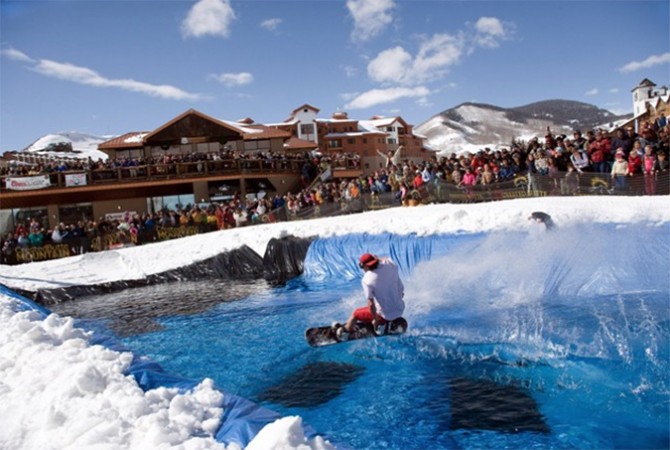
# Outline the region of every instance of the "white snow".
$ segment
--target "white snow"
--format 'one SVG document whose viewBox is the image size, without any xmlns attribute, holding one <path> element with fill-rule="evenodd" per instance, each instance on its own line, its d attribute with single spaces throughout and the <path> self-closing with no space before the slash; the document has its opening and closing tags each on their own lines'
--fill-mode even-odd
<svg viewBox="0 0 670 450">
<path fill-rule="evenodd" d="M 80 159 L 90 157 L 94 162 L 99 159 L 106 160 L 109 156 L 105 153 L 98 150 L 98 145 L 112 137 L 97 136 L 76 132 L 62 132 L 58 133 L 45 135 L 23 150 L 26 154 L 32 153 L 49 156 L 58 159 L 59 157 L 76 158 Z M 59 143 L 71 143 L 74 152 L 50 152 L 46 150 L 49 145 Z"/>
<path fill-rule="evenodd" d="M 131 376 L 123 375 L 131 360 L 131 355 L 88 343 L 88 333 L 74 327 L 72 319 L 51 314 L 43 321 L 37 312 L 17 312 L 16 300 L 0 293 L 0 448 L 51 449 L 137 449 L 160 448 L 201 449 L 226 448 L 212 438 L 222 418 L 222 395 L 208 378 L 203 380 L 192 393 L 163 388 L 143 392 Z M 246 244 L 262 256 L 269 239 L 292 235 L 299 237 L 341 235 L 351 233 L 386 233 L 428 235 L 438 233 L 464 233 L 499 230 L 532 230 L 540 225 L 526 219 L 532 211 L 547 211 L 558 226 L 589 222 L 612 223 L 632 223 L 642 221 L 657 225 L 667 224 L 670 220 L 667 196 L 653 197 L 576 197 L 527 199 L 468 205 L 436 205 L 402 208 L 315 220 L 261 225 L 206 234 L 138 247 L 88 254 L 59 260 L 2 267 L 0 282 L 9 287 L 30 290 L 140 278 L 191 263 Z M 246 448 L 253 449 L 329 449 L 333 446 L 319 437 L 305 438 L 301 417 L 285 417 L 265 427 Z"/>
<path fill-rule="evenodd" d="M 416 133 L 426 136 L 428 144 L 433 148 L 438 150 L 437 157 L 448 156 L 452 154 L 474 153 L 485 148 L 496 149 L 509 146 L 513 140 L 528 141 L 536 137 L 543 140 L 544 132 L 549 121 L 540 119 L 530 120 L 526 123 L 519 123 L 509 119 L 506 111 L 475 104 L 464 104 L 453 110 L 462 118 L 458 121 L 454 121 L 443 115 L 438 115 L 419 125 L 415 129 Z M 562 127 L 553 131 L 557 133 L 569 133 L 573 131 L 568 127 Z M 486 125 L 486 130 L 482 132 L 482 125 Z"/>
<path fill-rule="evenodd" d="M 125 143 L 139 143 L 143 142 L 144 137 L 150 133 L 139 133 L 131 136 L 125 139 L 124 140 Z"/>
</svg>

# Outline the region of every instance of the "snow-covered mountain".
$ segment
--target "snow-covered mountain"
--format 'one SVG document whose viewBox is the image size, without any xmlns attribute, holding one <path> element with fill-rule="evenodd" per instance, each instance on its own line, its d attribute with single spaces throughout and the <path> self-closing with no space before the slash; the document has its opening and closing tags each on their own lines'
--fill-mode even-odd
<svg viewBox="0 0 670 450">
<path fill-rule="evenodd" d="M 48 155 L 56 157 L 79 158 L 86 158 L 91 157 L 95 162 L 99 159 L 107 160 L 107 154 L 98 150 L 98 145 L 112 138 L 114 136 L 99 136 L 77 132 L 58 132 L 60 133 L 49 134 L 42 137 L 37 140 L 29 146 L 18 153 L 32 153 L 44 156 Z"/>
<path fill-rule="evenodd" d="M 631 118 L 632 114 L 620 116 L 586 103 L 563 100 L 548 100 L 514 108 L 507 109 L 491 105 L 474 103 L 465 103 L 437 114 L 414 128 L 415 132 L 426 137 L 428 145 L 442 155 L 453 153 L 474 152 L 485 147 L 494 149 L 501 146 L 508 146 L 514 140 L 529 140 L 535 137 L 542 139 L 547 133 L 548 126 L 554 134 L 571 135 L 576 128 L 584 131 L 599 127 L 610 129 Z"/>
</svg>

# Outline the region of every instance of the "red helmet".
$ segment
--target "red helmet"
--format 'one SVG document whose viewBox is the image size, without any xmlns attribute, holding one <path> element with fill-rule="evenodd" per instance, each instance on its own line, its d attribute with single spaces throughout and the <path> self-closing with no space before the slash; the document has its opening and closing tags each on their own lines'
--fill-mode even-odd
<svg viewBox="0 0 670 450">
<path fill-rule="evenodd" d="M 360 258 L 359 263 L 359 267 L 364 268 L 371 268 L 375 266 L 378 262 L 380 260 L 375 256 L 374 255 L 369 253 L 364 253 Z"/>
</svg>

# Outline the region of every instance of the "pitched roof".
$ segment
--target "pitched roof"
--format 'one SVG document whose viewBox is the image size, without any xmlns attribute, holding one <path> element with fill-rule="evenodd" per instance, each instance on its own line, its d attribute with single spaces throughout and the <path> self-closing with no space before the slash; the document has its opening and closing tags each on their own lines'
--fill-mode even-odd
<svg viewBox="0 0 670 450">
<path fill-rule="evenodd" d="M 295 109 L 291 112 L 291 116 L 294 116 L 298 111 L 303 109 L 305 108 L 310 109 L 318 113 L 320 110 L 317 108 L 308 104 L 304 104 Z"/>
<path fill-rule="evenodd" d="M 263 125 L 258 124 L 254 125 L 245 127 L 245 130 L 249 130 L 243 136 L 243 140 L 255 140 L 262 139 L 281 138 L 286 139 L 290 137 L 292 133 L 276 128 L 274 128 Z"/>
<path fill-rule="evenodd" d="M 294 136 L 291 136 L 284 144 L 284 150 L 312 150 L 318 148 L 318 144 L 314 142 L 301 139 Z"/>
<path fill-rule="evenodd" d="M 135 132 L 129 132 L 104 142 L 98 145 L 98 149 L 102 150 L 109 149 L 123 149 L 142 148 L 143 144 L 143 138 L 150 132 L 144 131 L 137 131 Z"/>
<path fill-rule="evenodd" d="M 653 87 L 657 85 L 651 81 L 647 78 L 644 78 L 639 84 L 639 85 L 632 89 L 633 91 L 638 88 L 643 87 Z"/>
<path fill-rule="evenodd" d="M 206 122 L 210 122 L 214 125 L 218 126 L 233 132 L 234 133 L 240 133 L 239 127 L 231 126 L 231 122 L 224 122 L 193 109 L 189 109 L 151 132 L 144 137 L 144 141 L 146 142 L 172 126 L 179 123 L 180 121 L 188 119 L 190 117 L 198 118 Z"/>
<path fill-rule="evenodd" d="M 206 127 L 211 131 L 217 129 L 233 136 L 237 136 L 237 139 L 250 140 L 266 139 L 277 138 L 286 139 L 292 136 L 290 132 L 273 128 L 260 124 L 254 124 L 252 119 L 246 119 L 236 122 L 218 119 L 209 116 L 193 109 L 190 109 L 162 125 L 153 131 L 133 132 L 127 133 L 104 142 L 97 147 L 102 150 L 109 149 L 125 149 L 142 148 L 148 141 L 148 140 L 182 121 L 193 124 L 189 119 L 196 118 L 199 124 L 211 124 L 211 127 Z"/>
<path fill-rule="evenodd" d="M 376 117 L 369 120 L 371 122 L 377 127 L 382 127 L 389 126 L 396 122 L 397 122 L 407 129 L 409 125 L 401 116 L 395 116 L 393 117 Z"/>
</svg>

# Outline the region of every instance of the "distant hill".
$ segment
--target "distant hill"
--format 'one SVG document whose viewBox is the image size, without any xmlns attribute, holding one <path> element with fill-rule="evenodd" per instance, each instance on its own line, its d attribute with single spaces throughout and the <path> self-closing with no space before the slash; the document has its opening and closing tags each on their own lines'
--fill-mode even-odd
<svg viewBox="0 0 670 450">
<path fill-rule="evenodd" d="M 83 158 L 91 157 L 95 162 L 99 159 L 107 160 L 107 155 L 97 149 L 99 144 L 113 138 L 110 136 L 99 136 L 77 132 L 58 132 L 60 133 L 49 134 L 40 138 L 18 153 L 33 153 L 41 155 L 49 155 L 54 157 Z"/>
<path fill-rule="evenodd" d="M 426 137 L 429 146 L 441 154 L 458 153 L 467 151 L 474 152 L 484 147 L 494 148 L 501 145 L 508 146 L 514 139 L 529 140 L 536 136 L 543 139 L 548 126 L 554 134 L 566 134 L 571 135 L 573 130 L 578 129 L 583 131 L 600 127 L 610 129 L 622 122 L 632 118 L 632 113 L 627 115 L 616 115 L 608 111 L 586 103 L 566 100 L 547 100 L 513 108 L 503 108 L 492 105 L 477 103 L 465 103 L 439 113 L 415 127 L 415 132 Z"/>
</svg>

